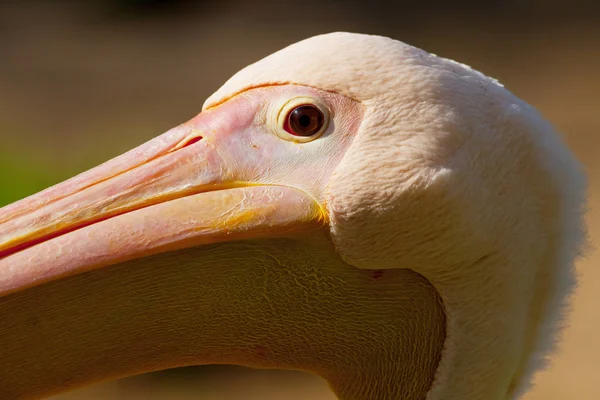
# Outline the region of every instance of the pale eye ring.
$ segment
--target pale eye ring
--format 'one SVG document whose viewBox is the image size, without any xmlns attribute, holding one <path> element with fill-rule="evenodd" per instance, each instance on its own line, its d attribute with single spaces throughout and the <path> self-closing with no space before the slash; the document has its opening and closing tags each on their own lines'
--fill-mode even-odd
<svg viewBox="0 0 600 400">
<path fill-rule="evenodd" d="M 294 142 L 303 143 L 309 142 L 318 138 L 327 130 L 331 116 L 328 108 L 321 102 L 317 99 L 309 97 L 296 97 L 286 102 L 279 110 L 277 117 L 277 125 L 275 128 L 277 135 L 283 139 Z"/>
</svg>

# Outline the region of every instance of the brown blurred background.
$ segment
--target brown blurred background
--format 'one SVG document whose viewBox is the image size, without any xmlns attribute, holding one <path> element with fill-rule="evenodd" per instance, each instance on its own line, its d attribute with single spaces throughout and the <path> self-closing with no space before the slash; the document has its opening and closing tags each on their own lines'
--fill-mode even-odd
<svg viewBox="0 0 600 400">
<path fill-rule="evenodd" d="M 26 1 L 0 2 L 0 206 L 32 193 L 116 155 L 198 114 L 204 99 L 238 69 L 286 45 L 315 34 L 343 30 L 387 35 L 470 65 L 502 81 L 507 88 L 539 109 L 558 129 L 586 166 L 590 177 L 590 211 L 588 217 L 593 242 L 600 238 L 600 214 L 595 206 L 600 196 L 600 16 L 592 0 L 509 0 L 493 2 L 457 0 L 386 1 L 382 0 L 222 1 L 95 0 L 91 1 Z M 233 367 L 199 367 L 148 374 L 55 397 L 56 400 L 79 399 L 231 399 L 298 399 L 333 400 L 324 381 L 294 372 L 255 371 Z M 600 271 L 596 266 L 600 256 L 595 252 L 578 264 L 581 280 L 569 329 L 551 368 L 537 376 L 535 389 L 524 398 L 529 400 L 578 399 L 600 399 L 600 319 Z"/>
</svg>

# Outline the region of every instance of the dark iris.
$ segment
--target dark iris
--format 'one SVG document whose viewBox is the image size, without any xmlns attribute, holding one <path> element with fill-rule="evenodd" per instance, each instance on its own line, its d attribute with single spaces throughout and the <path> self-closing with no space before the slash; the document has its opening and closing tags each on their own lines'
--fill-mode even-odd
<svg viewBox="0 0 600 400">
<path fill-rule="evenodd" d="M 303 137 L 311 136 L 319 132 L 323 126 L 324 122 L 324 115 L 318 107 L 311 105 L 301 105 L 291 111 L 288 116 L 286 130 L 290 133 L 297 136 L 305 136 Z"/>
</svg>

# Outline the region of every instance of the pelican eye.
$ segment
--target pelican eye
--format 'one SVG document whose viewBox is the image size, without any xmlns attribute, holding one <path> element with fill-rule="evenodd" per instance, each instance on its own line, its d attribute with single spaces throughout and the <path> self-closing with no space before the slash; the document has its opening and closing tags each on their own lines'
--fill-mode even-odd
<svg viewBox="0 0 600 400">
<path fill-rule="evenodd" d="M 305 104 L 297 107 L 292 110 L 288 114 L 284 128 L 289 133 L 296 136 L 309 137 L 314 135 L 320 132 L 324 125 L 325 119 L 323 112 L 316 106 L 311 104 Z"/>
<path fill-rule="evenodd" d="M 283 139 L 294 142 L 303 143 L 309 142 L 316 139 L 322 135 L 327 129 L 331 118 L 329 109 L 326 105 L 317 99 L 309 97 L 296 97 L 288 101 L 280 107 L 275 115 L 276 124 L 272 125 L 277 135 Z"/>
</svg>

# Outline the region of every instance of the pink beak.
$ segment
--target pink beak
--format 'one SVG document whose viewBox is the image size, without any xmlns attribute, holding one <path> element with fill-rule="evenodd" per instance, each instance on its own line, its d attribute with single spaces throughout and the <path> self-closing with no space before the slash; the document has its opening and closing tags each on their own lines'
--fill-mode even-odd
<svg viewBox="0 0 600 400">
<path fill-rule="evenodd" d="M 231 107 L 226 104 L 205 112 L 149 142 L 89 171 L 0 210 L 0 296 L 62 277 L 152 254 L 210 243 L 304 231 L 322 227 L 325 219 L 320 207 L 311 197 L 300 191 L 284 186 L 265 186 L 244 180 L 244 173 L 225 164 L 213 145 L 217 141 L 228 152 L 227 159 L 243 158 L 247 143 L 232 139 L 245 121 L 231 121 Z"/>
</svg>

